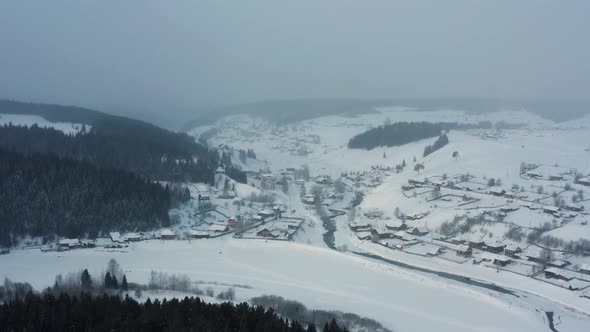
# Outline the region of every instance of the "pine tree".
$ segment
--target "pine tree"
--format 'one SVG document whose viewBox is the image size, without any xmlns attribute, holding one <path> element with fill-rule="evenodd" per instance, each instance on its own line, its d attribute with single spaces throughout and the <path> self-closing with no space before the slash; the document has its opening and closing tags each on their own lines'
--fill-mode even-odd
<svg viewBox="0 0 590 332">
<path fill-rule="evenodd" d="M 122 284 L 121 283 L 121 288 L 123 291 L 127 291 L 128 289 L 128 284 L 127 280 L 126 275 L 123 275 Z"/>
<path fill-rule="evenodd" d="M 104 284 L 105 288 L 112 288 L 112 280 L 110 272 L 106 272 L 104 280 Z"/>
<path fill-rule="evenodd" d="M 91 289 L 92 287 L 92 280 L 90 275 L 87 269 L 84 269 L 81 275 L 81 280 L 82 288 L 86 290 Z"/>
</svg>

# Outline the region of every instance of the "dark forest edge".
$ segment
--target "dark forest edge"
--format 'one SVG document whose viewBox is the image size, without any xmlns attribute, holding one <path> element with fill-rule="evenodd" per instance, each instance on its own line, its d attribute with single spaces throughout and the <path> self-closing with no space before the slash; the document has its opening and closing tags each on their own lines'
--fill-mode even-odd
<svg viewBox="0 0 590 332">
<path fill-rule="evenodd" d="M 179 186 L 164 186 L 141 177 L 131 172 L 99 167 L 87 162 L 63 158 L 53 155 L 24 155 L 11 151 L 0 149 L 0 245 L 8 246 L 15 245 L 19 236 L 40 236 L 47 240 L 54 236 L 79 237 L 93 237 L 112 230 L 145 230 L 170 224 L 168 210 L 177 204 L 190 200 L 190 194 L 187 189 Z"/>
<path fill-rule="evenodd" d="M 464 124 L 453 122 L 441 122 L 437 123 L 423 122 L 400 122 L 389 124 L 385 124 L 368 130 L 351 138 L 348 143 L 348 148 L 353 149 L 363 149 L 370 150 L 379 147 L 388 147 L 399 146 L 424 139 L 440 136 L 443 132 L 451 130 L 488 129 L 514 129 L 523 127 L 523 124 L 510 124 L 502 121 L 495 123 L 488 121 L 481 121 L 481 122 L 470 124 Z"/>
</svg>

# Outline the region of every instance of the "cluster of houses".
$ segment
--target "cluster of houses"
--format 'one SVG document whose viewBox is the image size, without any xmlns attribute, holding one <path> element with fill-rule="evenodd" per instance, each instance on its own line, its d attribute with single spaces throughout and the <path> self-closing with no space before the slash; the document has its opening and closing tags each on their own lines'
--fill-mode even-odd
<svg viewBox="0 0 590 332">
<path fill-rule="evenodd" d="M 298 218 L 281 218 L 262 225 L 255 230 L 255 234 L 257 238 L 265 239 L 282 240 L 291 240 L 294 235 L 300 227 L 304 219 Z"/>
</svg>

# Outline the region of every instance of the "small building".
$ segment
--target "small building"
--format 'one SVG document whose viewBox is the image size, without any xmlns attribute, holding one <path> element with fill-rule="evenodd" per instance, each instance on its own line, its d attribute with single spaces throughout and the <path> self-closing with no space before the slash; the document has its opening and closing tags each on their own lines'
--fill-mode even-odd
<svg viewBox="0 0 590 332">
<path fill-rule="evenodd" d="M 406 218 L 408 220 L 419 220 L 424 218 L 427 214 L 425 213 L 419 213 L 417 214 L 411 215 L 407 215 Z"/>
<path fill-rule="evenodd" d="M 506 190 L 502 189 L 492 189 L 488 191 L 490 192 L 489 193 L 495 196 L 501 197 L 505 195 L 506 194 Z"/>
<path fill-rule="evenodd" d="M 519 255 L 518 254 L 522 252 L 522 248 L 517 245 L 513 244 L 508 244 L 504 249 L 504 253 L 506 256 L 515 258 Z"/>
<path fill-rule="evenodd" d="M 387 238 L 394 238 L 394 234 L 392 232 L 385 229 L 372 229 L 371 234 L 372 236 L 377 237 L 382 239 Z"/>
<path fill-rule="evenodd" d="M 207 193 L 200 193 L 198 196 L 198 201 L 209 201 L 210 199 L 210 195 Z"/>
<path fill-rule="evenodd" d="M 267 228 L 263 228 L 263 229 L 257 232 L 256 234 L 258 237 L 269 238 L 273 238 L 278 236 L 278 234 L 274 233 L 270 230 Z"/>
<path fill-rule="evenodd" d="M 560 208 L 556 206 L 548 206 L 548 205 L 543 207 L 543 211 L 546 213 L 554 215 L 560 212 Z"/>
<path fill-rule="evenodd" d="M 66 238 L 67 239 L 63 239 L 58 242 L 58 250 L 67 250 L 79 248 L 83 245 L 82 244 L 79 239 L 75 238 L 70 239 Z"/>
<path fill-rule="evenodd" d="M 370 225 L 367 223 L 349 223 L 349 228 L 353 231 L 368 230 L 370 230 Z"/>
<path fill-rule="evenodd" d="M 586 186 L 590 186 L 590 176 L 588 177 L 581 178 L 576 181 L 576 183 Z"/>
<path fill-rule="evenodd" d="M 543 175 L 537 172 L 532 171 L 528 171 L 530 172 L 527 172 L 527 175 L 532 178 L 535 179 L 540 179 L 544 176 Z"/>
<path fill-rule="evenodd" d="M 492 264 L 500 266 L 505 266 L 509 264 L 512 260 L 508 257 L 491 253 L 484 253 L 481 258 L 485 261 L 490 261 Z"/>
<path fill-rule="evenodd" d="M 369 230 L 365 231 L 361 231 L 355 232 L 355 234 L 359 240 L 367 240 L 371 239 L 371 231 L 367 231 Z"/>
<path fill-rule="evenodd" d="M 408 231 L 408 235 L 409 234 L 417 236 L 423 236 L 429 233 L 429 231 L 424 228 L 420 227 L 415 227 Z"/>
<path fill-rule="evenodd" d="M 572 273 L 572 272 L 565 270 L 553 267 L 552 267 L 545 269 L 544 274 L 545 272 L 545 278 L 550 278 L 568 281 L 572 280 L 574 277 Z"/>
<path fill-rule="evenodd" d="M 482 239 L 478 237 L 472 237 L 468 242 L 469 246 L 473 248 L 480 249 L 481 249 L 484 247 L 485 243 L 486 242 Z"/>
<path fill-rule="evenodd" d="M 385 223 L 385 227 L 390 230 L 393 231 L 397 231 L 404 230 L 408 228 L 407 224 L 400 221 L 389 221 Z"/>
<path fill-rule="evenodd" d="M 394 238 L 400 239 L 403 240 L 407 239 L 407 233 L 405 231 L 401 230 L 394 233 Z"/>
<path fill-rule="evenodd" d="M 160 232 L 160 238 L 163 240 L 172 240 L 176 238 L 176 234 L 173 230 L 166 228 L 167 229 L 162 229 Z"/>
<path fill-rule="evenodd" d="M 269 209 L 264 209 L 260 211 L 259 210 L 258 215 L 264 218 L 268 218 L 273 217 L 275 216 L 275 212 L 273 210 Z"/>
<path fill-rule="evenodd" d="M 211 224 L 208 229 L 209 232 L 218 233 L 224 233 L 230 231 L 228 225 L 224 224 Z"/>
<path fill-rule="evenodd" d="M 456 251 L 457 255 L 466 257 L 470 257 L 471 256 L 473 251 L 471 247 L 468 245 L 467 245 L 461 244 L 463 245 L 459 245 L 456 247 Z"/>
<path fill-rule="evenodd" d="M 207 238 L 209 237 L 209 233 L 204 231 L 196 230 L 190 230 L 187 232 L 187 236 L 190 238 L 195 239 Z"/>
<path fill-rule="evenodd" d="M 580 274 L 581 273 L 590 275 L 590 264 L 582 264 L 579 269 Z"/>
<path fill-rule="evenodd" d="M 494 253 L 498 253 L 498 254 L 503 252 L 506 246 L 506 245 L 499 241 L 495 241 L 497 242 L 490 243 L 486 243 L 484 247 L 482 248 L 485 250 Z"/>
<path fill-rule="evenodd" d="M 428 251 L 427 254 L 429 256 L 437 256 L 443 253 L 444 253 L 444 249 L 441 247 L 437 247 Z"/>
<path fill-rule="evenodd" d="M 120 233 L 118 232 L 109 232 L 109 236 L 112 242 L 118 243 L 119 242 L 124 242 L 121 237 Z"/>
<path fill-rule="evenodd" d="M 141 240 L 141 238 L 140 234 L 133 232 L 128 233 L 124 234 L 122 238 L 126 241 L 131 242 L 137 242 Z"/>
<path fill-rule="evenodd" d="M 556 260 L 555 260 L 547 262 L 547 265 L 553 267 L 559 268 L 563 268 L 570 264 L 570 262 L 564 260 L 558 259 Z"/>
<path fill-rule="evenodd" d="M 223 166 L 219 165 L 221 166 L 218 166 L 215 172 L 217 174 L 225 174 L 225 170 Z"/>
<path fill-rule="evenodd" d="M 315 204 L 316 196 L 312 194 L 306 194 L 303 198 L 302 200 L 304 204 L 312 205 Z"/>
<path fill-rule="evenodd" d="M 548 260 L 549 256 L 545 254 L 541 248 L 537 247 L 529 247 L 524 254 L 526 258 L 530 261 L 536 262 L 538 263 L 545 264 Z"/>
<path fill-rule="evenodd" d="M 565 209 L 576 212 L 580 212 L 584 211 L 584 207 L 583 205 L 579 205 L 569 204 L 565 206 Z"/>
<path fill-rule="evenodd" d="M 230 216 L 227 221 L 227 225 L 232 228 L 236 228 L 238 223 L 237 218 L 233 216 Z"/>
</svg>

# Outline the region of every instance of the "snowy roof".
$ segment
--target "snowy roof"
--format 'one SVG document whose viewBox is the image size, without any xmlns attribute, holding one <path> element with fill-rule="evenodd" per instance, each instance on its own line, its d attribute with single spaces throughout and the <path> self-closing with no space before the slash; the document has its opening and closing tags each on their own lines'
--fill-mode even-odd
<svg viewBox="0 0 590 332">
<path fill-rule="evenodd" d="M 213 231 L 222 232 L 226 230 L 227 228 L 227 226 L 222 224 L 213 224 L 208 227 L 209 231 Z"/>
<path fill-rule="evenodd" d="M 467 251 L 470 249 L 470 246 L 462 244 L 460 245 L 458 245 L 455 247 L 456 251 L 466 252 Z"/>
<path fill-rule="evenodd" d="M 79 239 L 75 238 L 77 239 L 63 239 L 59 241 L 59 244 L 62 245 L 73 245 L 78 244 L 80 243 Z"/>
<path fill-rule="evenodd" d="M 583 264 L 580 266 L 580 270 L 583 271 L 590 271 L 590 264 Z"/>
<path fill-rule="evenodd" d="M 543 209 L 547 211 L 556 212 L 557 212 L 561 209 L 559 207 L 553 206 L 544 206 Z"/>
<path fill-rule="evenodd" d="M 160 231 L 160 235 L 163 236 L 175 236 L 175 232 L 170 229 L 163 229 L 161 230 Z"/>
<path fill-rule="evenodd" d="M 393 235 L 400 237 L 402 237 L 402 238 L 406 236 L 406 232 L 402 230 L 398 231 Z"/>
<path fill-rule="evenodd" d="M 117 242 L 121 240 L 121 237 L 119 232 L 110 232 L 109 235 L 112 241 Z"/>
<path fill-rule="evenodd" d="M 551 267 L 545 269 L 545 272 L 548 272 L 553 274 L 558 275 L 565 277 L 569 279 L 572 279 L 576 277 L 576 274 L 571 271 L 570 271 L 563 269 Z"/>
<path fill-rule="evenodd" d="M 519 246 L 515 244 L 508 244 L 505 248 L 505 250 L 512 251 L 518 251 L 523 249 Z"/>
<path fill-rule="evenodd" d="M 195 230 L 189 230 L 188 233 L 189 235 L 194 236 L 204 236 L 208 235 L 208 233 L 203 231 Z"/>
<path fill-rule="evenodd" d="M 273 211 L 269 209 L 264 209 L 259 212 L 259 215 L 274 215 L 274 211 Z"/>
<path fill-rule="evenodd" d="M 124 234 L 123 238 L 126 239 L 137 239 L 141 237 L 139 234 L 132 232 Z"/>
<path fill-rule="evenodd" d="M 500 255 L 487 252 L 482 254 L 482 258 L 485 260 L 493 261 L 508 262 L 512 260 L 508 257 L 501 255 Z"/>
</svg>

